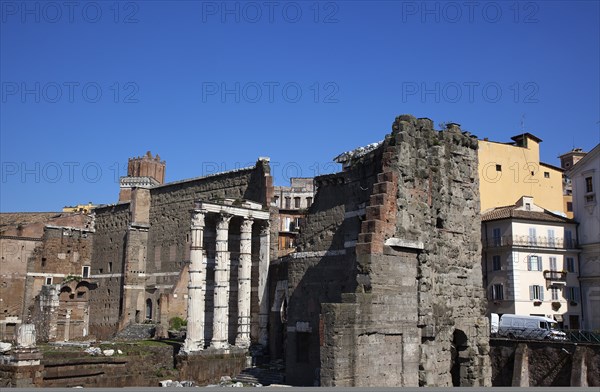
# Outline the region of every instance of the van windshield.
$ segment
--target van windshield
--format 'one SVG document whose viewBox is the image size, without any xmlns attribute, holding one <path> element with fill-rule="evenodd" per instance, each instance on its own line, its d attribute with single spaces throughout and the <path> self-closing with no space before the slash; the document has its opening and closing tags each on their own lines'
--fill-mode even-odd
<svg viewBox="0 0 600 392">
<path fill-rule="evenodd" d="M 540 327 L 541 329 L 550 330 L 556 330 L 556 323 L 552 323 L 541 321 L 540 322 Z"/>
</svg>

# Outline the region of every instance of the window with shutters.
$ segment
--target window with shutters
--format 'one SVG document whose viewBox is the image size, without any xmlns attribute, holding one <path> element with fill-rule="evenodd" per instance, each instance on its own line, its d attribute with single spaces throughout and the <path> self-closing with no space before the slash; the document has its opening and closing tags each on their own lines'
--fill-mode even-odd
<svg viewBox="0 0 600 392">
<path fill-rule="evenodd" d="M 554 229 L 548 229 L 548 246 L 553 247 L 555 247 L 556 242 L 555 239 L 555 233 Z"/>
<path fill-rule="evenodd" d="M 544 299 L 544 287 L 539 285 L 531 285 L 530 287 L 529 285 L 530 296 L 530 300 L 543 301 Z"/>
<path fill-rule="evenodd" d="M 550 287 L 552 299 L 554 301 L 559 300 L 559 288 L 555 286 Z"/>
<path fill-rule="evenodd" d="M 542 271 L 542 261 L 540 256 L 528 256 L 528 271 Z"/>
<path fill-rule="evenodd" d="M 557 258 L 555 257 L 551 257 L 549 258 L 550 270 L 553 271 L 558 271 L 557 266 Z"/>
<path fill-rule="evenodd" d="M 532 227 L 530 228 L 529 229 L 529 245 L 537 245 L 537 237 L 536 228 Z"/>
</svg>

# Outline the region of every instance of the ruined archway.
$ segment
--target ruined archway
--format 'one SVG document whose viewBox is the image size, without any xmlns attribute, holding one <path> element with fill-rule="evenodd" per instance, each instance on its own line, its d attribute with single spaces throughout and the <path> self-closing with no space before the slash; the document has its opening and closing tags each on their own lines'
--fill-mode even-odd
<svg viewBox="0 0 600 392">
<path fill-rule="evenodd" d="M 153 304 L 151 299 L 149 297 L 146 301 L 146 320 L 152 320 L 153 314 Z"/>
<path fill-rule="evenodd" d="M 468 347 L 468 338 L 464 331 L 456 329 L 453 334 L 453 338 L 451 344 L 451 368 L 452 386 L 456 387 L 461 385 L 461 366 L 466 366 L 467 359 L 462 358 L 461 352 L 465 351 Z"/>
</svg>

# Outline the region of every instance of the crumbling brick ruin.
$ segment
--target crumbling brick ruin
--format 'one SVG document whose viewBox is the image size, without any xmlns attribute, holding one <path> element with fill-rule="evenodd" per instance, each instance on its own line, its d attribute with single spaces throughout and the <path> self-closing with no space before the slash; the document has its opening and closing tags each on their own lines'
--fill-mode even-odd
<svg viewBox="0 0 600 392">
<path fill-rule="evenodd" d="M 288 291 L 286 355 L 287 381 L 293 384 L 319 384 L 325 386 L 490 386 L 488 326 L 486 319 L 480 260 L 480 226 L 477 166 L 477 139 L 453 125 L 441 132 L 435 131 L 431 120 L 404 115 L 398 117 L 383 142 L 337 157 L 345 168 L 342 172 L 315 178 L 318 191 L 300 235 L 298 250 L 276 268 L 286 270 Z"/>
<path fill-rule="evenodd" d="M 91 218 L 84 214 L 74 214 L 71 218 L 73 226 L 45 225 L 43 235 L 39 245 L 32 253 L 27 262 L 27 275 L 25 281 L 24 310 L 24 320 L 35 324 L 38 341 L 72 340 L 89 336 L 89 309 L 88 304 L 89 292 L 95 288 L 95 284 L 90 278 L 90 269 L 93 244 L 93 223 Z"/>
<path fill-rule="evenodd" d="M 40 329 L 44 322 L 37 323 L 34 319 L 42 320 L 45 316 L 31 314 L 33 309 L 40 311 L 38 295 L 46 284 L 59 283 L 66 275 L 81 276 L 84 265 L 89 269 L 92 245 L 93 219 L 89 215 L 81 213 L 55 213 L 4 213 L 0 215 L 0 253 L 1 257 L 0 280 L 0 341 L 10 341 L 14 339 L 19 325 L 30 322 L 38 324 L 38 340 L 48 340 L 52 335 L 47 328 Z M 81 323 L 85 318 L 79 319 L 76 311 L 70 324 L 76 330 L 70 336 L 77 336 L 85 328 Z M 66 307 L 58 307 L 53 317 L 60 324 L 68 312 Z"/>
</svg>

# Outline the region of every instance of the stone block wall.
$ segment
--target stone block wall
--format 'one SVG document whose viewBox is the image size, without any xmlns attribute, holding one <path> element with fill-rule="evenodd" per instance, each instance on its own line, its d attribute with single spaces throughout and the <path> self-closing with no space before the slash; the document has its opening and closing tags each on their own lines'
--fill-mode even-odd
<svg viewBox="0 0 600 392">
<path fill-rule="evenodd" d="M 17 367 L 4 364 L 0 364 L 0 388 L 34 388 L 43 385 L 43 375 L 44 367 L 43 365 L 23 366 Z"/>
<path fill-rule="evenodd" d="M 318 192 L 300 237 L 298 251 L 287 260 L 290 297 L 287 348 L 288 382 L 309 385 L 318 382 L 325 386 L 465 386 L 490 384 L 488 331 L 480 261 L 480 226 L 477 166 L 477 140 L 454 124 L 444 131 L 435 131 L 431 120 L 405 115 L 397 118 L 384 141 L 365 153 L 350 154 L 345 160 L 343 173 L 316 178 Z M 301 347 L 308 347 L 308 353 L 300 352 Z"/>
<path fill-rule="evenodd" d="M 123 277 L 127 239 L 127 235 L 130 219 L 129 203 L 122 203 L 114 205 L 96 208 L 95 213 L 96 219 L 94 239 L 94 247 L 92 259 L 92 274 L 99 285 L 90 297 L 90 333 L 100 339 L 106 339 L 117 333 L 120 317 L 123 311 Z"/>
<path fill-rule="evenodd" d="M 304 223 L 300 229 L 298 252 L 282 260 L 286 264 L 289 301 L 287 309 L 286 340 L 286 382 L 297 385 L 313 385 L 319 382 L 321 362 L 322 326 L 321 316 L 323 303 L 342 302 L 342 293 L 353 293 L 357 287 L 355 248 L 359 235 L 361 224 L 365 214 L 365 208 L 380 170 L 381 156 L 378 150 L 363 159 L 348 171 L 315 178 L 318 191 Z"/>
<path fill-rule="evenodd" d="M 152 201 L 149 214 L 149 220 L 150 228 L 148 236 L 149 245 L 146 268 L 147 273 L 168 272 L 178 272 L 185 263 L 189 262 L 191 211 L 194 207 L 194 200 L 216 200 L 228 198 L 239 199 L 246 193 L 253 170 L 244 170 L 210 177 L 203 179 L 184 181 L 164 185 L 151 190 Z M 166 276 L 154 278 L 156 284 L 172 284 L 173 277 Z"/>
<path fill-rule="evenodd" d="M 260 203 L 267 207 L 271 192 L 272 182 L 268 161 L 258 161 L 255 167 L 202 178 L 177 182 L 151 189 L 151 203 L 149 213 L 149 225 L 145 268 L 146 274 L 146 285 L 165 288 L 146 292 L 145 296 L 153 301 L 157 308 L 171 313 L 164 315 L 158 314 L 155 320 L 180 316 L 179 312 L 180 306 L 162 306 L 158 304 L 158 299 L 167 300 L 174 305 L 177 301 L 171 288 L 179 287 L 180 272 L 190 260 L 190 237 L 191 211 L 194 207 L 194 202 L 198 200 L 217 201 L 225 199 L 248 200 Z M 231 222 L 229 246 L 233 260 L 237 260 L 239 249 L 239 222 Z M 214 265 L 214 223 L 207 226 L 205 234 L 209 266 Z M 256 262 L 258 258 L 258 244 L 253 244 L 252 286 L 256 288 L 258 277 Z M 237 321 L 234 317 L 237 307 L 237 295 L 231 295 L 230 302 L 231 326 L 237 325 Z M 255 306 L 252 310 L 254 330 L 257 330 L 258 309 L 256 305 L 258 300 L 255 293 L 252 302 Z M 232 268 L 231 289 L 233 293 L 237 292 L 237 268 Z M 209 280 L 215 278 L 210 274 L 214 271 L 209 268 L 208 275 Z M 236 328 L 232 326 L 230 330 L 233 339 Z M 207 321 L 210 326 L 211 314 L 207 314 Z M 260 228 L 255 227 L 255 239 Z M 210 288 L 207 297 L 212 300 Z M 184 276 L 186 288 L 188 275 Z M 187 298 L 187 289 L 183 295 Z M 206 303 L 209 309 L 212 303 Z M 211 334 L 210 328 L 206 333 Z"/>
<path fill-rule="evenodd" d="M 224 199 L 247 200 L 262 203 L 266 209 L 272 195 L 272 182 L 268 160 L 259 160 L 254 167 L 165 184 L 149 189 L 136 188 L 131 191 L 131 202 L 96 208 L 96 236 L 97 240 L 93 272 L 99 276 L 99 286 L 93 296 L 91 324 L 94 325 L 92 333 L 104 338 L 112 335 L 132 323 L 166 321 L 175 316 L 187 318 L 181 311 L 187 306 L 187 284 L 188 274 L 181 274 L 190 259 L 191 235 L 191 212 L 197 200 L 220 201 Z M 239 233 L 230 235 L 230 246 L 234 254 L 239 245 Z M 208 248 L 209 264 L 214 261 L 214 253 Z M 253 273 L 253 282 L 258 279 L 257 273 Z M 212 233 L 207 229 L 207 240 Z M 253 260 L 258 258 L 257 252 Z"/>
<path fill-rule="evenodd" d="M 485 312 L 485 294 L 482 284 L 479 201 L 477 166 L 477 139 L 453 124 L 441 132 L 434 131 L 432 121 L 428 119 L 416 119 L 411 116 L 399 116 L 394 123 L 392 135 L 395 141 L 398 159 L 391 164 L 399 171 L 398 207 L 395 237 L 421 241 L 425 246 L 418 258 L 417 278 L 418 284 L 418 325 L 421 335 L 419 386 L 484 386 L 490 383 L 488 355 L 489 349 L 489 327 Z"/>
</svg>

